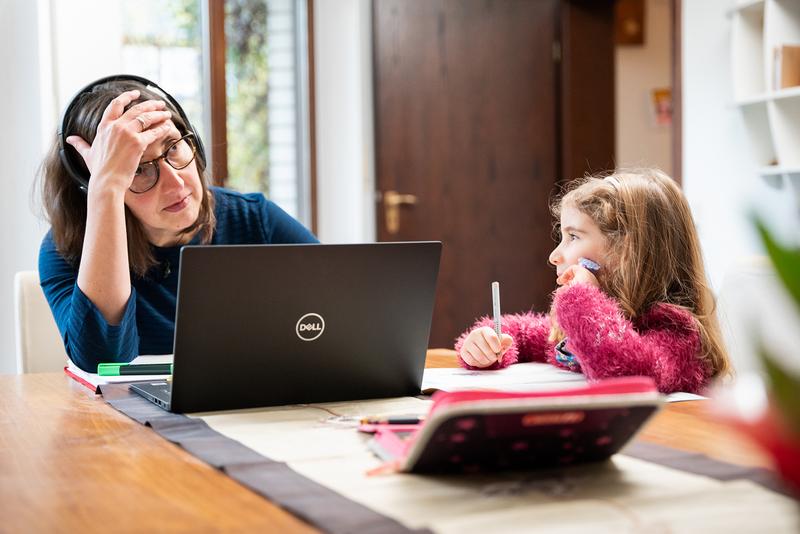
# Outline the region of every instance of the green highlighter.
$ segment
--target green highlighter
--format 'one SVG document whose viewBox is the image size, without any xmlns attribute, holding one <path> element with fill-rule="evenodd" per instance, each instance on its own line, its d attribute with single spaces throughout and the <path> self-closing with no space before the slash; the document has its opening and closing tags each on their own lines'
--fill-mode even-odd
<svg viewBox="0 0 800 534">
<path fill-rule="evenodd" d="M 99 363 L 97 369 L 97 375 L 102 376 L 144 375 L 155 375 L 162 374 L 167 375 L 172 374 L 172 364 L 168 363 L 140 364 L 116 363 Z"/>
</svg>

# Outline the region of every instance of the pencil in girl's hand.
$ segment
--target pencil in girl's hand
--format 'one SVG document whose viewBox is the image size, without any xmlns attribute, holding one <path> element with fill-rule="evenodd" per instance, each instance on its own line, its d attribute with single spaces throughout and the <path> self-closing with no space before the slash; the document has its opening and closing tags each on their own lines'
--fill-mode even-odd
<svg viewBox="0 0 800 534">
<path fill-rule="evenodd" d="M 493 315 L 495 332 L 498 338 L 501 339 L 501 321 L 499 286 L 499 282 L 496 281 L 491 284 L 492 294 Z"/>
</svg>

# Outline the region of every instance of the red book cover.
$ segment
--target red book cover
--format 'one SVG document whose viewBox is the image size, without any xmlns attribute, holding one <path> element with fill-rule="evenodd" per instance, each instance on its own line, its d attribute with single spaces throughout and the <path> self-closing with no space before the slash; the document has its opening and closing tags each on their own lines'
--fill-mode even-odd
<svg viewBox="0 0 800 534">
<path fill-rule="evenodd" d="M 67 366 L 64 367 L 64 372 L 69 376 L 76 381 L 81 384 L 98 394 L 100 393 L 100 389 L 98 385 L 93 384 L 82 377 L 75 373 Z"/>
</svg>

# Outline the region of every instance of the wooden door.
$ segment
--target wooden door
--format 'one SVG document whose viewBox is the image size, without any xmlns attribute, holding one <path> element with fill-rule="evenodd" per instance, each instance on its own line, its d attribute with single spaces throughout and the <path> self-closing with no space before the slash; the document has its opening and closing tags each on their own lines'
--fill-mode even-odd
<svg viewBox="0 0 800 534">
<path fill-rule="evenodd" d="M 432 239 L 444 242 L 430 346 L 446 347 L 480 315 L 491 313 L 490 282 L 500 281 L 503 312 L 547 309 L 556 274 L 546 261 L 554 244 L 548 202 L 558 176 L 559 149 L 558 98 L 559 69 L 557 43 L 559 25 L 557 0 L 380 0 L 373 3 L 375 111 L 378 236 L 381 241 Z M 416 204 L 400 204 L 398 231 L 388 233 L 384 208 L 388 190 L 415 197 Z"/>
</svg>

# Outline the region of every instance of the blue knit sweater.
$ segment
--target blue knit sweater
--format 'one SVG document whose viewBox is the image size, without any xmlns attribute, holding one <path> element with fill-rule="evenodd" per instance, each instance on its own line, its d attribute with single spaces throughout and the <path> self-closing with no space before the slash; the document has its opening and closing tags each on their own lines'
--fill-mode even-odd
<svg viewBox="0 0 800 534">
<path fill-rule="evenodd" d="M 67 354 L 79 368 L 95 373 L 98 362 L 127 362 L 140 354 L 168 354 L 172 352 L 180 254 L 181 247 L 152 247 L 159 265 L 144 278 L 131 275 L 132 292 L 120 324 L 111 326 L 77 285 L 77 268 L 69 264 L 57 251 L 49 231 L 41 245 L 39 257 L 39 270 L 41 285 L 63 339 Z M 269 244 L 318 242 L 313 234 L 275 204 L 267 200 L 259 193 L 243 194 L 220 188 L 212 188 L 215 200 L 216 227 L 211 244 Z M 190 244 L 199 244 L 199 236 L 195 236 Z"/>
</svg>

